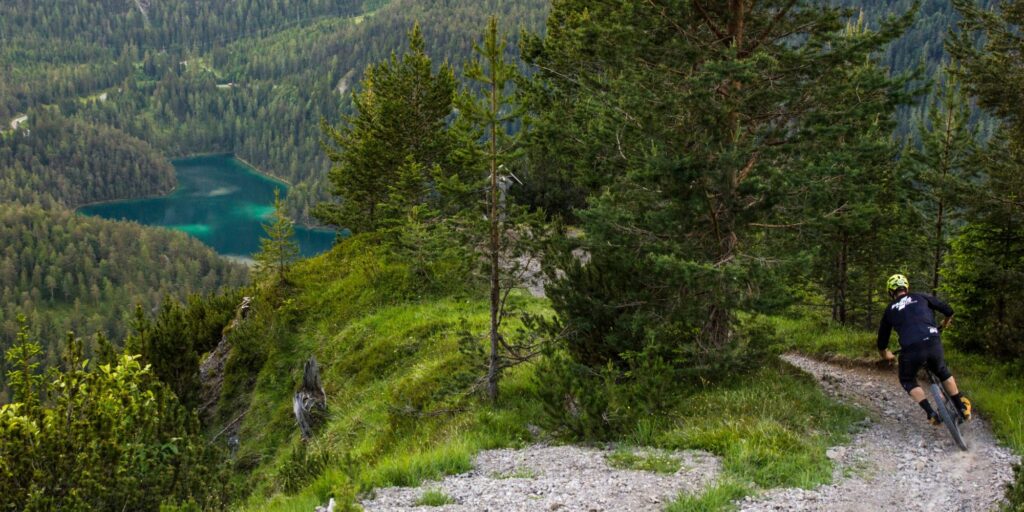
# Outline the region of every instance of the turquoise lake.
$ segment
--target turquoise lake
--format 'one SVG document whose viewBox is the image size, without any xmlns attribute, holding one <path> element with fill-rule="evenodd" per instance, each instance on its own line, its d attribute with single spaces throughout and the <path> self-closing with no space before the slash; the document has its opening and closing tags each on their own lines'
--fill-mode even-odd
<svg viewBox="0 0 1024 512">
<path fill-rule="evenodd" d="M 79 208 L 80 213 L 111 219 L 135 221 L 145 225 L 162 226 L 185 232 L 204 242 L 222 255 L 249 258 L 259 250 L 259 239 L 267 236 L 262 225 L 268 223 L 273 211 L 274 189 L 280 190 L 283 198 L 287 193 L 287 186 L 283 183 L 264 176 L 231 155 L 214 155 L 180 159 L 172 162 L 176 171 L 178 186 L 169 196 L 101 203 Z M 336 236 L 333 230 L 307 228 L 296 225 L 295 236 L 303 256 L 311 256 L 330 249 Z"/>
</svg>

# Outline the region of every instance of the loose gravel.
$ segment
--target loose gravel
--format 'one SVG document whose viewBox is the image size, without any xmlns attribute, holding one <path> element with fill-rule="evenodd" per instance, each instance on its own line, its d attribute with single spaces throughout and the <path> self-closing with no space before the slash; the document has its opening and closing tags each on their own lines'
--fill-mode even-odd
<svg viewBox="0 0 1024 512">
<path fill-rule="evenodd" d="M 956 447 L 944 426 L 934 427 L 925 420 L 923 411 L 909 399 L 899 384 L 895 371 L 878 371 L 865 368 L 848 368 L 790 354 L 783 359 L 817 377 L 828 393 L 841 400 L 857 403 L 872 413 L 864 421 L 866 428 L 854 436 L 851 445 L 831 448 L 826 454 L 835 462 L 834 483 L 812 489 L 778 489 L 741 501 L 740 509 L 746 511 L 784 511 L 807 510 L 852 511 L 878 510 L 921 511 L 987 511 L 997 509 L 1005 493 L 1005 485 L 1012 481 L 1012 465 L 1020 460 L 1008 448 L 998 445 L 984 419 L 976 417 L 961 427 L 970 450 L 965 452 Z"/>
<path fill-rule="evenodd" d="M 647 471 L 614 469 L 605 461 L 610 451 L 574 446 L 546 446 L 536 445 L 520 450 L 490 450 L 479 453 L 471 472 L 448 477 L 442 481 L 428 483 L 419 488 L 389 488 L 377 490 L 374 499 L 361 503 L 366 511 L 564 511 L 658 511 L 682 492 L 696 492 L 712 481 L 720 472 L 720 462 L 713 456 L 703 452 L 665 452 L 682 462 L 680 470 L 673 474 L 661 474 Z M 428 490 L 440 491 L 452 499 L 455 503 L 438 507 L 414 506 L 418 499 Z"/>
</svg>

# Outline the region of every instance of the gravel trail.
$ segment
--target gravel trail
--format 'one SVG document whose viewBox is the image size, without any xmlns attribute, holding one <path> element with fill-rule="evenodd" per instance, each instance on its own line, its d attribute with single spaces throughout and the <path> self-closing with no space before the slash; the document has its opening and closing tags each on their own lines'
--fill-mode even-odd
<svg viewBox="0 0 1024 512">
<path fill-rule="evenodd" d="M 920 408 L 909 400 L 898 383 L 895 371 L 836 365 L 789 353 L 782 358 L 817 378 L 827 393 L 840 400 L 855 403 L 869 412 L 850 444 L 830 448 L 826 454 L 835 464 L 832 484 L 810 489 L 774 489 L 741 500 L 738 504 L 743 511 L 988 511 L 998 508 L 1019 458 L 1006 448 L 997 444 L 985 420 L 977 417 L 961 429 L 971 449 L 965 453 L 957 448 L 945 428 L 927 424 Z M 533 446 L 520 450 L 490 450 L 479 453 L 470 472 L 414 488 L 389 488 L 377 490 L 373 498 L 361 503 L 367 511 L 436 511 L 453 512 L 486 511 L 658 511 L 682 492 L 696 493 L 716 480 L 722 468 L 719 459 L 707 453 L 692 451 L 670 453 L 682 462 L 681 470 L 671 475 L 612 468 L 606 461 L 610 451 L 574 446 Z M 434 507 L 416 505 L 426 491 L 440 491 L 452 500 L 451 504 Z"/>
<path fill-rule="evenodd" d="M 971 450 L 964 452 L 956 447 L 945 427 L 934 427 L 925 421 L 923 411 L 909 399 L 900 386 L 895 372 L 837 366 L 790 353 L 783 359 L 815 376 L 829 394 L 841 400 L 855 403 L 870 411 L 869 426 L 854 436 L 851 445 L 830 448 L 828 455 L 835 463 L 834 483 L 809 490 L 795 489 L 776 489 L 740 502 L 741 511 L 829 510 L 834 511 L 894 510 L 905 511 L 989 511 L 997 508 L 1004 495 L 1005 485 L 1012 480 L 1012 465 L 1020 460 L 1008 448 L 998 445 L 986 422 L 977 416 L 961 428 Z"/>
<path fill-rule="evenodd" d="M 377 490 L 374 499 L 362 502 L 366 511 L 442 511 L 446 512 L 493 511 L 583 511 L 659 511 L 682 491 L 697 492 L 714 480 L 720 471 L 719 460 L 707 453 L 693 451 L 668 452 L 682 462 L 682 468 L 674 474 L 661 474 L 645 471 L 616 469 L 609 466 L 606 460 L 609 451 L 573 446 L 548 446 L 536 445 L 520 450 L 490 450 L 482 452 L 476 458 L 473 470 L 468 473 L 446 477 L 443 481 L 427 483 L 417 488 L 389 488 Z M 414 505 L 427 490 L 440 491 L 452 499 L 454 504 L 431 507 Z"/>
</svg>

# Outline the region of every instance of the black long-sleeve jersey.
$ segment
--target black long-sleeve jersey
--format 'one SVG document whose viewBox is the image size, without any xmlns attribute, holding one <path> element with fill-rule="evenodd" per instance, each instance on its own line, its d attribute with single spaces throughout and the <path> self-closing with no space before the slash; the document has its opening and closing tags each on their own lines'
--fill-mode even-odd
<svg viewBox="0 0 1024 512">
<path fill-rule="evenodd" d="M 901 348 L 905 348 L 920 342 L 930 337 L 936 337 L 939 333 L 933 310 L 937 310 L 948 317 L 953 315 L 953 310 L 948 304 L 933 296 L 919 293 L 911 293 L 901 297 L 890 305 L 886 310 L 882 318 L 878 333 L 877 346 L 880 351 L 888 347 L 892 328 L 897 331 Z"/>
</svg>

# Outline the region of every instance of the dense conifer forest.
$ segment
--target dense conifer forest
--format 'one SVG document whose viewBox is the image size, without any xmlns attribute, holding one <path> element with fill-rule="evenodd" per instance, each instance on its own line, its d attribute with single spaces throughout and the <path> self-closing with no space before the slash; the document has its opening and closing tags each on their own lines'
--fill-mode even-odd
<svg viewBox="0 0 1024 512">
<path fill-rule="evenodd" d="M 33 112 L 21 129 L 0 139 L 0 167 L 5 170 L 0 196 L 4 202 L 59 204 L 71 208 L 94 202 L 141 197 L 169 193 L 175 186 L 174 170 L 168 160 L 147 143 L 113 128 L 63 116 L 53 109 L 41 109 Z"/>
</svg>

